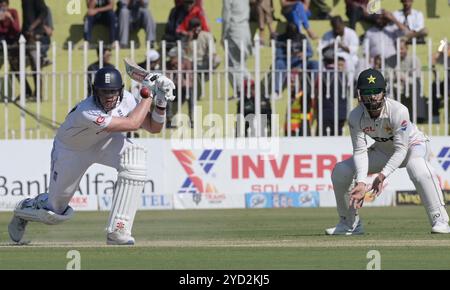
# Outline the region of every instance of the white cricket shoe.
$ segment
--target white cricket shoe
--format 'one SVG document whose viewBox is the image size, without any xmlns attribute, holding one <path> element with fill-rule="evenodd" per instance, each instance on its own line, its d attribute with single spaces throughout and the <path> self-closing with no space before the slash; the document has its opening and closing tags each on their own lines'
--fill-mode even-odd
<svg viewBox="0 0 450 290">
<path fill-rule="evenodd" d="M 326 229 L 325 231 L 326 235 L 360 235 L 364 234 L 364 230 L 361 222 L 359 219 L 357 222 L 353 227 L 348 226 L 342 218 L 340 221 L 335 227 Z"/>
<path fill-rule="evenodd" d="M 114 231 L 116 232 L 108 233 L 107 234 L 107 245 L 134 245 L 135 243 L 135 238 L 128 234 L 124 234 L 118 231 Z"/>
<path fill-rule="evenodd" d="M 437 221 L 433 224 L 431 231 L 432 234 L 446 234 L 450 233 L 450 227 L 448 223 L 447 222 L 443 222 Z"/>
</svg>

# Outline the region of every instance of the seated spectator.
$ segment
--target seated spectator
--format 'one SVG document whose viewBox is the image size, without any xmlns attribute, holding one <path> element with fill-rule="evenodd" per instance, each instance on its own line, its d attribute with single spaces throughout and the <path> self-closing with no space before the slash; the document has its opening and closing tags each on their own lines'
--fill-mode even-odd
<svg viewBox="0 0 450 290">
<path fill-rule="evenodd" d="M 92 37 L 92 33 L 94 25 L 98 23 L 105 25 L 109 28 L 109 42 L 112 43 L 117 40 L 117 18 L 114 12 L 114 6 L 115 0 L 87 0 L 87 5 L 88 9 L 87 14 L 85 18 L 84 25 L 84 40 L 91 43 Z"/>
<path fill-rule="evenodd" d="M 29 56 L 31 65 L 33 71 L 36 71 L 38 59 L 36 49 L 36 43 L 37 41 L 41 42 L 41 61 L 43 56 L 46 56 L 46 53 L 49 48 L 50 40 L 50 36 L 52 32 L 52 25 L 51 21 L 48 17 L 50 10 L 45 4 L 44 0 L 22 0 L 23 19 L 22 32 L 27 41 L 27 55 Z M 31 88 L 26 84 L 26 93 L 30 100 L 36 99 L 36 92 L 31 94 Z M 35 88 L 37 88 L 37 75 L 34 73 L 34 80 Z M 40 63 L 49 64 L 45 60 Z"/>
<path fill-rule="evenodd" d="M 151 49 L 147 51 L 146 60 L 140 63 L 138 63 L 138 65 L 145 69 L 147 69 L 147 58 L 149 62 L 149 66 L 148 70 L 153 71 L 158 71 L 161 69 L 160 66 L 160 55 L 157 50 Z"/>
<path fill-rule="evenodd" d="M 20 35 L 20 27 L 19 18 L 17 10 L 9 7 L 9 0 L 0 0 L 0 41 L 6 41 L 8 48 L 8 61 L 10 65 L 10 70 L 17 72 L 19 71 L 19 46 L 18 42 Z M 26 94 L 32 95 L 31 89 L 27 81 L 26 84 Z M 19 73 L 15 75 L 19 80 Z M 1 45 L 1 52 L 3 49 Z"/>
<path fill-rule="evenodd" d="M 318 48 L 324 50 L 329 47 L 334 48 L 334 43 L 337 42 L 338 44 L 338 52 L 346 56 L 346 63 L 348 71 L 355 71 L 357 65 L 358 59 L 359 39 L 356 33 L 353 29 L 346 27 L 345 24 L 340 16 L 335 16 L 331 18 L 330 23 L 333 30 L 326 32 L 322 38 L 322 46 Z"/>
<path fill-rule="evenodd" d="M 290 136 L 304 136 L 303 124 L 304 120 L 303 107 L 304 107 L 303 98 L 306 97 L 306 102 L 307 106 L 306 111 L 306 136 L 311 136 L 311 127 L 314 120 L 314 111 L 316 100 L 316 98 L 311 98 L 311 85 L 309 76 L 307 82 L 307 94 L 305 97 L 305 91 L 303 88 L 303 79 L 302 81 L 303 74 L 301 70 L 297 69 L 293 69 L 291 72 L 291 109 L 290 120 L 287 120 L 285 127 L 285 135 L 289 137 L 288 126 L 288 122 L 290 122 Z"/>
<path fill-rule="evenodd" d="M 312 0 L 311 3 L 311 12 L 316 11 L 311 15 L 313 19 L 317 19 L 321 20 L 326 19 L 330 19 L 331 17 L 329 13 L 330 13 L 331 9 L 324 0 Z"/>
<path fill-rule="evenodd" d="M 399 36 L 399 31 L 397 25 L 391 23 L 389 17 L 389 13 L 385 11 L 381 14 L 377 15 L 376 20 L 376 26 L 372 27 L 366 31 L 365 38 L 369 43 L 369 52 L 370 62 L 373 63 L 373 58 L 378 55 L 383 55 L 385 59 L 392 57 L 396 54 L 396 40 Z"/>
<path fill-rule="evenodd" d="M 274 12 L 273 4 L 273 0 L 250 0 L 251 10 L 256 11 L 257 20 L 258 24 L 260 41 L 262 45 L 265 45 L 264 36 L 265 27 L 267 26 L 270 34 L 270 38 L 273 39 L 276 37 L 276 33 L 272 26 L 273 20 L 273 10 Z"/>
<path fill-rule="evenodd" d="M 212 48 L 211 46 L 213 57 L 213 69 L 216 69 L 220 64 L 220 57 L 216 54 L 214 40 L 212 35 L 208 32 L 201 30 L 201 23 L 200 19 L 196 18 L 192 18 L 189 23 L 189 27 L 188 48 L 188 54 L 192 56 L 193 50 L 193 41 L 196 40 L 198 45 L 196 46 L 197 52 L 197 69 L 201 70 L 205 70 L 209 69 L 209 54 L 210 46 L 209 44 L 211 40 Z"/>
<path fill-rule="evenodd" d="M 433 70 L 434 74 L 434 80 L 432 88 L 432 103 L 433 119 L 433 123 L 439 123 L 439 110 L 444 104 L 443 100 L 444 94 L 445 79 L 441 81 L 438 77 L 437 79 L 436 66 L 437 64 L 444 65 L 444 58 L 447 57 L 447 62 L 448 66 L 447 77 L 448 89 L 450 92 L 450 46 L 446 40 L 441 40 L 438 50 L 433 56 L 432 61 Z M 445 45 L 447 42 L 447 52 L 445 49 Z"/>
<path fill-rule="evenodd" d="M 349 20 L 349 24 L 348 25 L 351 29 L 355 29 L 356 23 L 359 21 L 363 21 L 371 24 L 375 24 L 376 16 L 376 11 L 369 11 L 368 6 L 369 0 L 346 0 L 346 14 Z"/>
<path fill-rule="evenodd" d="M 237 120 L 236 127 L 236 137 L 243 137 L 240 131 L 240 127 L 241 121 L 245 122 L 243 128 L 245 137 L 257 137 L 256 119 L 257 120 L 256 116 L 255 85 L 254 80 L 245 79 L 243 89 L 244 89 L 243 96 L 243 118 Z M 272 113 L 270 99 L 266 96 L 261 96 L 260 101 L 260 115 L 261 124 L 259 128 L 261 130 L 259 136 L 270 136 L 271 126 L 271 115 Z M 240 117 L 241 107 L 241 101 L 239 100 L 235 103 L 237 103 L 237 109 L 236 114 Z M 261 91 L 262 92 L 266 91 L 262 86 Z"/>
<path fill-rule="evenodd" d="M 16 44 L 20 36 L 20 27 L 19 18 L 17 10 L 13 8 L 9 8 L 9 0 L 0 0 L 0 40 L 4 40 L 9 44 Z"/>
<path fill-rule="evenodd" d="M 282 90 L 283 90 L 286 77 L 287 65 L 287 40 L 290 39 L 291 41 L 291 69 L 303 67 L 303 39 L 307 38 L 303 34 L 299 33 L 294 23 L 288 23 L 286 27 L 286 32 L 278 37 L 277 38 L 276 46 L 275 65 L 275 89 L 274 87 L 275 94 L 273 97 L 277 99 Z M 310 60 L 307 54 L 307 69 L 316 70 L 318 69 L 318 64 L 316 61 Z"/>
<path fill-rule="evenodd" d="M 166 66 L 167 70 L 167 76 L 174 81 L 176 88 L 173 93 L 175 97 L 178 98 L 178 90 L 181 89 L 181 103 L 183 104 L 188 100 L 188 109 L 191 129 L 194 125 L 193 115 L 194 105 L 194 98 L 192 66 L 192 61 L 186 54 L 182 49 L 182 55 L 180 67 L 180 72 L 178 71 L 179 67 L 178 60 L 178 47 L 174 47 L 167 53 L 167 62 Z M 168 102 L 166 110 L 167 121 L 166 122 L 166 128 L 172 128 L 176 127 L 172 123 L 173 116 L 178 113 L 178 103 L 177 98 L 172 102 Z M 178 81 L 178 74 L 181 73 L 181 85 Z"/>
<path fill-rule="evenodd" d="M 192 18 L 196 18 L 200 19 L 201 23 L 201 29 L 204 31 L 208 32 L 210 31 L 205 14 L 205 13 L 202 6 L 202 1 L 200 0 L 184 0 L 184 5 L 186 5 L 188 12 L 186 16 L 183 20 L 181 24 L 177 27 L 176 32 L 177 33 L 187 36 L 189 36 L 190 33 L 188 27 L 189 29 L 189 22 Z"/>
<path fill-rule="evenodd" d="M 48 57 L 48 51 L 50 47 L 51 41 L 51 37 L 53 34 L 54 28 L 53 24 L 53 20 L 51 11 L 49 7 L 47 7 L 47 15 L 45 19 L 44 18 L 43 27 L 44 32 L 42 35 L 39 40 L 41 43 L 41 67 L 44 67 L 50 65 L 51 63 L 50 59 Z"/>
<path fill-rule="evenodd" d="M 318 38 L 311 28 L 308 21 L 308 17 L 310 14 L 309 10 L 305 10 L 305 7 L 303 2 L 299 0 L 280 0 L 282 10 L 282 14 L 286 17 L 287 21 L 295 24 L 298 32 L 301 32 L 302 25 L 306 31 L 308 36 L 313 40 Z"/>
<path fill-rule="evenodd" d="M 140 28 L 144 28 L 146 33 L 146 40 L 152 44 L 156 38 L 156 25 L 153 19 L 152 15 L 148 9 L 148 0 L 119 0 L 118 6 L 119 28 L 119 42 L 121 47 L 125 48 L 129 48 L 129 38 L 130 30 L 134 30 L 138 31 Z"/>
<path fill-rule="evenodd" d="M 87 77 L 88 83 L 87 87 L 88 91 L 88 96 L 90 96 L 92 92 L 92 85 L 94 78 L 96 72 L 101 68 L 100 65 L 100 48 L 98 48 L 97 51 L 98 60 L 95 62 L 90 64 L 87 69 L 88 71 L 88 79 Z M 111 49 L 108 47 L 104 47 L 102 56 L 103 60 L 103 67 L 107 67 L 114 68 L 116 67 L 110 63 L 112 55 Z"/>
<path fill-rule="evenodd" d="M 176 41 L 182 39 L 183 35 L 176 33 L 177 28 L 183 21 L 187 15 L 189 7 L 185 3 L 184 5 L 184 0 L 174 0 L 176 6 L 171 9 L 165 28 L 165 33 L 163 38 L 166 42 L 166 48 L 169 52 L 172 47 L 176 46 Z"/>
<path fill-rule="evenodd" d="M 401 0 L 403 8 L 394 12 L 393 15 L 398 21 L 400 23 L 404 25 L 400 28 L 404 31 L 404 35 L 410 42 L 412 38 L 417 38 L 417 43 L 425 43 L 425 37 L 428 33 L 428 31 L 425 27 L 424 22 L 424 17 L 421 11 L 416 10 L 412 8 L 413 0 Z"/>
<path fill-rule="evenodd" d="M 341 136 L 343 132 L 342 130 L 345 124 L 347 116 L 347 96 L 343 90 L 346 85 L 344 81 L 344 76 L 346 64 L 345 63 L 345 58 L 342 54 L 338 53 L 338 66 L 335 70 L 334 63 L 334 55 L 332 51 L 331 55 L 325 52 L 323 61 L 325 69 L 321 76 L 317 79 L 315 93 L 319 93 L 320 77 L 322 77 L 321 83 L 322 85 L 322 129 L 319 125 L 319 120 L 317 120 L 317 128 L 316 135 L 319 136 L 320 128 L 323 137 L 328 135 L 332 136 Z M 337 118 L 338 123 L 335 124 L 335 106 L 337 106 L 338 115 Z M 337 83 L 335 86 L 334 77 L 335 72 L 338 74 Z M 337 89 L 337 103 L 335 100 L 335 89 Z M 317 116 L 319 116 L 319 109 L 315 110 L 318 112 Z M 335 125 L 337 126 L 337 133 L 335 130 Z"/>
<path fill-rule="evenodd" d="M 421 84 L 420 80 L 421 72 L 421 64 L 420 60 L 417 56 L 409 55 L 408 50 L 409 46 L 407 42 L 407 38 L 401 38 L 400 43 L 400 71 L 398 75 L 400 82 L 401 103 L 408 107 L 411 120 L 418 123 L 424 123 L 427 117 L 427 112 L 428 110 L 425 98 L 420 95 L 421 89 Z M 385 62 L 387 66 L 393 69 L 397 67 L 397 60 L 395 56 Z M 417 120 L 413 120 L 413 96 L 416 95 L 416 106 Z M 397 91 L 397 80 L 395 77 L 393 81 L 394 87 L 394 95 Z M 415 92 L 413 91 L 414 87 L 413 84 L 415 81 Z"/>
</svg>

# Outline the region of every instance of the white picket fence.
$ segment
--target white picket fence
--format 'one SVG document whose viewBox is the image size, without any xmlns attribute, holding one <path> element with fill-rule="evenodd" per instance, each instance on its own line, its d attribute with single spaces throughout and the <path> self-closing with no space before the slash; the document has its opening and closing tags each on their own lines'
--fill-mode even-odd
<svg viewBox="0 0 450 290">
<path fill-rule="evenodd" d="M 2 41 L 4 63 L 2 76 L 3 103 L 3 133 L 2 139 L 29 139 L 52 138 L 56 130 L 41 130 L 44 125 L 57 129 L 58 123 L 57 112 L 68 113 L 75 104 L 86 97 L 87 93 L 88 44 L 85 42 L 80 52 L 74 49 L 71 42 L 67 43 L 68 71 L 57 71 L 58 56 L 64 52 L 58 49 L 54 41 L 51 46 L 52 64 L 51 71 L 43 71 L 40 62 L 40 43 L 36 44 L 37 64 L 36 72 L 26 72 L 26 42 L 22 36 L 19 42 L 20 52 L 20 72 L 9 72 L 7 43 Z M 242 52 L 240 71 L 248 70 L 255 83 L 255 126 L 261 123 L 261 97 L 270 100 L 273 115 L 278 115 L 277 107 L 286 106 L 286 115 L 271 119 L 279 122 L 271 122 L 272 134 L 279 134 L 279 124 L 291 119 L 291 100 L 292 84 L 296 95 L 301 85 L 304 95 L 311 94 L 318 104 L 318 136 L 327 135 L 322 133 L 323 121 L 322 105 L 325 99 L 334 98 L 334 132 L 337 133 L 338 115 L 337 71 L 325 70 L 320 49 L 318 55 L 319 69 L 315 72 L 306 68 L 306 54 L 303 54 L 303 66 L 301 70 L 301 78 L 297 73 L 295 80 L 291 80 L 291 40 L 287 42 L 287 52 L 286 89 L 281 98 L 275 98 L 275 78 L 279 71 L 265 69 L 261 69 L 261 49 L 257 37 L 253 53 L 255 67 L 247 69 Z M 209 55 L 209 68 L 205 70 L 197 70 L 197 46 L 194 41 L 192 57 L 193 70 L 187 71 L 181 69 L 181 43 L 177 42 L 178 50 L 178 69 L 170 71 L 166 69 L 167 52 L 165 40 L 161 44 L 161 71 L 165 74 L 178 73 L 174 81 L 179 88 L 182 84 L 182 74 L 190 75 L 193 81 L 192 86 L 193 96 L 201 95 L 199 99 L 192 98 L 194 120 L 198 117 L 199 102 L 207 103 L 208 111 L 202 114 L 220 114 L 225 116 L 234 111 L 231 107 L 236 102 L 228 100 L 231 95 L 241 103 L 239 115 L 243 115 L 245 94 L 241 91 L 237 94 L 236 81 L 229 86 L 228 41 L 224 42 L 223 69 L 214 70 L 212 48 Z M 427 123 L 419 126 L 429 135 L 448 136 L 448 81 L 444 82 L 443 100 L 444 104 L 442 125 L 433 125 L 432 107 L 433 73 L 432 67 L 433 43 L 429 38 L 427 42 L 428 58 L 426 69 L 421 69 L 419 76 L 414 69 L 412 78 L 420 80 L 420 96 L 428 95 Z M 401 96 L 400 87 L 400 39 L 397 39 L 397 67 L 393 69 L 386 68 L 383 54 L 381 68 L 388 80 L 388 90 L 390 97 L 399 100 Z M 30 73 L 37 76 L 36 101 L 32 111 L 26 99 L 25 80 Z M 412 111 L 413 121 L 417 122 L 417 83 L 412 81 L 412 92 L 406 84 L 406 96 L 412 98 Z M 353 85 L 344 85 L 341 98 L 347 98 L 347 114 L 355 104 Z M 324 93 L 322 87 L 322 81 L 334 77 L 334 97 Z M 83 71 L 73 71 L 73 53 L 83 53 Z M 445 56 L 443 68 L 436 70 L 436 79 L 448 80 L 448 62 Z M 303 125 L 302 136 L 307 136 L 307 107 L 306 98 L 303 98 Z M 362 48 L 360 61 L 369 64 L 369 42 L 365 42 Z M 120 49 L 118 45 L 113 47 L 114 63 L 117 68 L 123 68 L 122 61 L 119 57 Z M 276 42 L 271 41 L 271 67 L 275 68 Z M 11 121 L 13 113 L 19 112 L 19 128 L 15 129 Z M 178 90 L 176 104 L 178 113 L 182 111 L 181 90 Z M 134 42 L 131 42 L 130 57 L 134 60 L 136 51 Z M 311 86 L 312 91 L 308 93 L 308 79 L 313 84 L 318 80 L 317 93 L 315 86 Z M 224 102 L 220 112 L 214 109 L 214 102 Z M 291 122 L 286 123 L 286 136 L 291 136 Z M 254 136 L 265 135 L 265 131 L 257 127 Z M 49 115 L 42 112 L 44 104 L 51 107 Z M 225 128 L 236 125 L 224 117 Z M 412 41 L 412 55 L 416 55 L 416 39 Z M 348 77 L 356 74 L 348 70 L 344 76 L 349 84 Z M 124 77 L 125 87 L 129 88 L 131 84 L 128 77 Z M 100 41 L 98 46 L 102 57 L 104 44 Z M 236 134 L 243 136 L 243 122 Z M 28 121 L 27 115 L 32 116 L 34 120 L 32 124 Z M 306 40 L 303 40 L 303 51 L 306 51 Z M 338 60 L 335 54 L 334 67 L 337 67 Z M 167 138 L 166 128 L 161 135 Z M 146 43 L 146 50 L 150 50 L 150 43 Z M 436 88 L 440 94 L 439 81 Z M 19 80 L 17 85 L 16 74 L 19 74 Z M 100 68 L 104 59 L 100 57 Z M 239 80 L 243 88 L 244 79 Z M 145 138 L 150 136 L 146 133 L 142 133 Z M 147 56 L 147 70 L 149 67 L 149 60 Z M 310 134 L 316 135 L 315 129 Z M 18 105 L 13 107 L 11 101 Z M 447 43 L 443 50 L 447 51 Z M 337 42 L 334 47 L 337 51 Z M 19 106 L 20 110 L 13 109 Z M 17 87 L 21 88 L 16 92 Z"/>
</svg>

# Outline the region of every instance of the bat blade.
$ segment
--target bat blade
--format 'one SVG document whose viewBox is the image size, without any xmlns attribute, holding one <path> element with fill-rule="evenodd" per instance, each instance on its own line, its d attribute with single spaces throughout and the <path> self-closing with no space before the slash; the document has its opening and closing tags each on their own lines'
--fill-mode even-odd
<svg viewBox="0 0 450 290">
<path fill-rule="evenodd" d="M 126 71 L 130 78 L 137 82 L 142 83 L 142 82 L 149 74 L 149 72 L 144 69 L 135 63 L 135 62 L 128 58 L 125 58 L 124 60 Z"/>
</svg>

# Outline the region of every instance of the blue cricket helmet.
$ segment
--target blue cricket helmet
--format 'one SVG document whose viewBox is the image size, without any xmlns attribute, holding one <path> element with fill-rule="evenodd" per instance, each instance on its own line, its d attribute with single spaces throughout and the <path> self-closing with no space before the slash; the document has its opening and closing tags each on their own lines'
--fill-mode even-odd
<svg viewBox="0 0 450 290">
<path fill-rule="evenodd" d="M 98 104 L 102 104 L 101 103 L 98 98 L 102 97 L 101 92 L 102 90 L 109 91 L 119 91 L 119 102 L 121 102 L 123 97 L 124 84 L 122 79 L 121 74 L 117 69 L 109 67 L 105 67 L 98 70 L 95 75 L 94 80 L 92 87 L 93 94 Z"/>
</svg>

